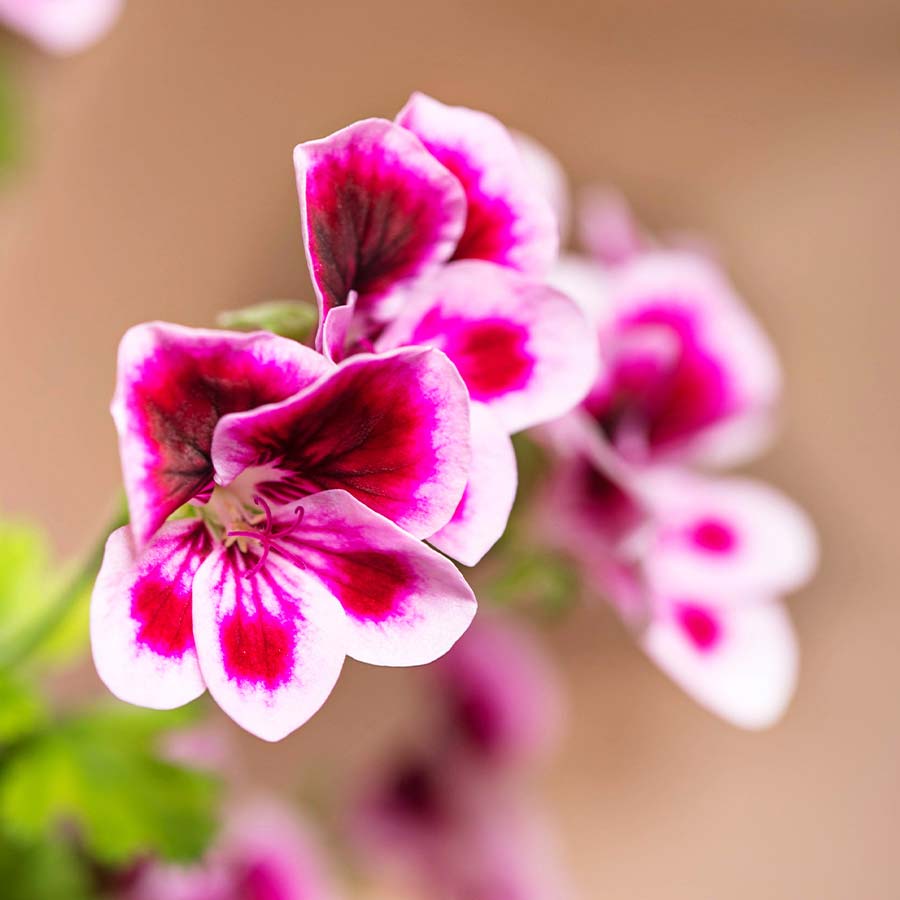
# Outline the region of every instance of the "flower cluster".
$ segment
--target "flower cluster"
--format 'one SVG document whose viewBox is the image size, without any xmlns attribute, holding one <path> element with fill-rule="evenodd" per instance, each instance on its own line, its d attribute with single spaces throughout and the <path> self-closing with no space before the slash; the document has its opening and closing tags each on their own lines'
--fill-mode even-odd
<svg viewBox="0 0 900 900">
<path fill-rule="evenodd" d="M 444 658 L 434 665 L 428 707 L 434 719 L 423 733 L 429 736 L 421 745 L 398 751 L 386 765 L 374 772 L 351 813 L 350 834 L 360 853 L 383 877 L 414 889 L 417 895 L 448 900 L 560 900 L 571 895 L 550 824 L 526 795 L 524 775 L 559 741 L 564 708 L 557 674 L 532 634 L 501 620 L 481 617 Z"/>
<path fill-rule="evenodd" d="M 745 460 L 764 445 L 771 432 L 780 386 L 779 368 L 771 346 L 706 248 L 698 241 L 683 238 L 663 247 L 641 231 L 618 196 L 594 191 L 582 206 L 579 224 L 586 255 L 563 257 L 553 278 L 580 302 L 592 322 L 603 367 L 581 407 L 543 431 L 558 460 L 540 514 L 546 536 L 579 560 L 593 587 L 612 602 L 650 657 L 703 706 L 747 729 L 765 727 L 779 717 L 793 693 L 798 661 L 794 635 L 780 598 L 810 579 L 817 557 L 815 534 L 803 512 L 771 487 L 748 479 L 707 475 L 703 470 Z M 551 159 L 530 154 L 536 177 L 558 196 L 559 175 Z"/>
<path fill-rule="evenodd" d="M 377 665 L 420 665 L 444 654 L 467 628 L 475 613 L 475 598 L 456 566 L 422 540 L 466 564 L 475 564 L 504 531 L 516 488 L 516 469 L 509 434 L 562 416 L 584 398 L 597 375 L 597 349 L 579 305 L 544 282 L 557 256 L 555 215 L 504 127 L 488 116 L 415 95 L 395 121 L 369 119 L 295 150 L 304 241 L 321 313 L 315 349 L 273 334 L 198 330 L 162 323 L 138 325 L 121 342 L 113 407 L 131 523 L 111 535 L 93 596 L 91 619 L 93 654 L 100 677 L 117 697 L 136 704 L 163 709 L 185 704 L 207 690 L 235 722 L 264 739 L 279 740 L 307 720 L 329 696 L 346 656 Z"/>
</svg>

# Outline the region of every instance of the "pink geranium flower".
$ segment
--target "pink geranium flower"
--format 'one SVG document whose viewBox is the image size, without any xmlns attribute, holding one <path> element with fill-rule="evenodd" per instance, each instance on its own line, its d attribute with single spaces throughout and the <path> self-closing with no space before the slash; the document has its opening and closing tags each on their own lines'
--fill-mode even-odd
<svg viewBox="0 0 900 900">
<path fill-rule="evenodd" d="M 557 254 L 557 229 L 552 209 L 532 181 L 513 139 L 498 121 L 483 113 L 445 105 L 416 93 L 393 123 L 382 120 L 361 121 L 327 138 L 297 146 L 295 153 L 305 241 L 322 317 L 319 343 L 327 357 L 338 360 L 365 349 L 383 351 L 411 345 L 440 347 L 456 365 L 475 404 L 472 419 L 473 463 L 465 496 L 452 521 L 430 541 L 465 564 L 474 565 L 503 533 L 515 493 L 516 474 L 509 434 L 564 414 L 583 398 L 596 375 L 596 349 L 585 326 L 584 315 L 571 300 L 542 282 Z"/>
<path fill-rule="evenodd" d="M 122 700 L 156 708 L 175 708 L 208 690 L 224 710 L 243 727 L 266 740 L 278 740 L 307 720 L 322 705 L 337 679 L 345 655 L 377 665 L 417 665 L 440 657 L 466 629 L 475 612 L 475 598 L 453 564 L 417 540 L 443 527 L 457 506 L 466 482 L 469 456 L 468 396 L 455 368 L 438 350 L 407 348 L 376 356 L 362 355 L 337 366 L 306 347 L 272 335 L 204 331 L 157 323 L 134 327 L 121 342 L 116 393 L 113 403 L 132 524 L 111 534 L 92 600 L 91 627 L 94 660 L 102 680 Z M 196 504 L 200 518 L 165 521 L 187 501 Z"/>
<path fill-rule="evenodd" d="M 101 38 L 112 26 L 121 11 L 122 0 L 0 0 L 0 22 L 23 35 L 51 53 L 66 54 L 77 52 L 86 48 Z"/>
<path fill-rule="evenodd" d="M 557 671 L 535 635 L 521 626 L 482 614 L 458 643 L 430 669 L 436 683 L 441 721 L 439 729 L 451 749 L 462 754 L 469 763 L 497 770 L 536 761 L 558 745 L 564 722 L 564 696 Z"/>
<path fill-rule="evenodd" d="M 774 408 L 780 391 L 780 370 L 771 345 L 714 262 L 698 254 L 684 251 L 649 251 L 609 270 L 592 263 L 564 264 L 557 275 L 570 294 L 580 300 L 593 319 L 603 368 L 582 406 L 623 459 L 640 464 L 659 462 L 734 462 L 756 452 L 771 433 Z"/>
<path fill-rule="evenodd" d="M 748 728 L 766 727 L 780 717 L 794 690 L 797 661 L 796 641 L 780 597 L 806 583 L 815 569 L 817 554 L 814 530 L 801 510 L 771 487 L 746 479 L 707 477 L 670 469 L 636 471 L 626 466 L 594 433 L 584 433 L 580 441 L 573 426 L 567 432 L 572 452 L 561 461 L 542 513 L 548 524 L 544 535 L 578 559 L 592 586 L 610 600 L 636 634 L 643 650 L 699 703 L 736 724 Z"/>
<path fill-rule="evenodd" d="M 561 731 L 563 702 L 557 674 L 533 634 L 500 619 L 479 620 L 431 671 L 433 721 L 425 734 L 425 747 L 398 755 L 368 783 L 354 812 L 351 835 L 374 868 L 416 888 L 422 896 L 450 900 L 558 900 L 570 894 L 550 824 L 526 798 L 526 786 L 521 780 L 524 764 L 534 762 L 555 744 Z"/>
<path fill-rule="evenodd" d="M 188 867 L 151 861 L 140 868 L 128 888 L 119 894 L 121 900 L 335 900 L 338 895 L 331 876 L 324 864 L 322 851 L 310 830 L 286 809 L 271 801 L 258 799 L 242 803 L 229 814 L 222 833 L 201 862 Z"/>
</svg>

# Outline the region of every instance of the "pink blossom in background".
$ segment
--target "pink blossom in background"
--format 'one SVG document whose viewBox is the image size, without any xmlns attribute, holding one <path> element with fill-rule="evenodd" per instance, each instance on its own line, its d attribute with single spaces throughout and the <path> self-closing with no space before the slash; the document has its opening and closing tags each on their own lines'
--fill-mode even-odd
<svg viewBox="0 0 900 900">
<path fill-rule="evenodd" d="M 140 868 L 128 889 L 120 893 L 120 900 L 335 900 L 338 896 L 321 849 L 309 828 L 287 809 L 270 800 L 254 799 L 235 806 L 228 815 L 222 833 L 201 862 L 187 867 L 151 861 Z"/>
<path fill-rule="evenodd" d="M 735 724 L 749 728 L 764 728 L 777 720 L 791 698 L 796 682 L 797 650 L 793 630 L 780 598 L 809 581 L 816 567 L 817 553 L 815 533 L 803 511 L 769 486 L 743 478 L 713 478 L 675 469 L 636 470 L 622 465 L 617 456 L 586 430 L 580 448 L 559 460 L 553 482 L 544 497 L 541 516 L 546 520 L 545 536 L 578 561 L 591 586 L 614 604 L 648 655 L 698 702 Z M 567 434 L 573 445 L 577 432 L 570 425 Z"/>
<path fill-rule="evenodd" d="M 422 746 L 398 753 L 369 779 L 351 815 L 350 834 L 363 856 L 377 874 L 413 889 L 430 900 L 560 900 L 572 896 L 552 826 L 534 803 L 527 800 L 526 765 L 535 763 L 557 744 L 563 722 L 563 698 L 556 671 L 534 634 L 500 618 L 480 618 L 450 652 L 431 669 L 429 711 L 436 720 L 422 730 Z"/>
<path fill-rule="evenodd" d="M 52 53 L 65 55 L 82 51 L 102 38 L 113 25 L 121 12 L 124 0 L 0 0 L 0 22 Z"/>
<path fill-rule="evenodd" d="M 451 651 L 439 660 L 430 670 L 436 682 L 437 706 L 444 723 L 437 728 L 446 741 L 467 757 L 471 763 L 496 768 L 535 762 L 555 748 L 560 740 L 565 718 L 564 694 L 558 673 L 536 635 L 523 626 L 482 614 Z"/>
<path fill-rule="evenodd" d="M 475 613 L 475 597 L 454 565 L 418 540 L 446 523 L 458 505 L 466 483 L 470 433 L 468 396 L 456 370 L 440 351 L 411 347 L 376 356 L 362 355 L 337 366 L 310 349 L 275 335 L 204 331 L 157 323 L 134 327 L 122 340 L 113 415 L 119 431 L 123 472 L 133 524 L 111 534 L 92 598 L 91 631 L 94 660 L 101 678 L 118 698 L 155 709 L 180 706 L 208 690 L 223 709 L 244 728 L 267 740 L 279 740 L 314 714 L 334 687 L 345 656 L 379 665 L 419 665 L 443 655 L 466 629 Z M 167 516 L 190 500 L 200 517 L 164 522 Z"/>
<path fill-rule="evenodd" d="M 578 285 L 569 270 L 566 288 L 582 303 L 594 320 L 602 365 L 601 372 L 582 407 L 620 455 L 631 463 L 681 462 L 726 464 L 748 458 L 761 448 L 770 436 L 781 383 L 779 366 L 770 343 L 716 265 L 702 256 L 681 251 L 650 251 L 593 279 L 590 267 L 582 271 Z"/>
</svg>

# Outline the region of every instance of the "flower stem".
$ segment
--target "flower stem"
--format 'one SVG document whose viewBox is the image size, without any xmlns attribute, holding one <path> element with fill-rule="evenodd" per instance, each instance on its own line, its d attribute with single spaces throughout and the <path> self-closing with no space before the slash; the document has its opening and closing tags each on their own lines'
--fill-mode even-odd
<svg viewBox="0 0 900 900">
<path fill-rule="evenodd" d="M 119 503 L 115 513 L 103 531 L 102 536 L 96 543 L 88 555 L 39 618 L 4 653 L 0 654 L 0 669 L 8 669 L 25 663 L 34 651 L 38 650 L 82 595 L 83 592 L 96 576 L 102 562 L 107 538 L 111 532 L 128 523 L 129 517 L 124 503 Z"/>
</svg>

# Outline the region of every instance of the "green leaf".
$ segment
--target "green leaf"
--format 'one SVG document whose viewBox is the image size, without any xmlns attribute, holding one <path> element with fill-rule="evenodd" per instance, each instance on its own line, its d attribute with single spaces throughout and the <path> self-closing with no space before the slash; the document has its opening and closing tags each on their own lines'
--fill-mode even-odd
<svg viewBox="0 0 900 900">
<path fill-rule="evenodd" d="M 13 742 L 33 732 L 44 724 L 46 717 L 46 709 L 39 695 L 9 674 L 0 672 L 0 747 Z"/>
<path fill-rule="evenodd" d="M 47 841 L 24 845 L 0 840 L 0 882 L 3 886 L 3 900 L 90 900 L 92 894 L 89 875 L 83 861 L 71 846 L 61 840 Z"/>
<path fill-rule="evenodd" d="M 56 587 L 50 576 L 50 558 L 46 539 L 40 531 L 31 526 L 0 522 L 0 655 L 26 631 L 53 599 Z"/>
<path fill-rule="evenodd" d="M 570 561 L 554 553 L 538 551 L 515 558 L 493 583 L 486 593 L 496 604 L 534 607 L 539 613 L 551 618 L 557 618 L 569 611 L 576 603 L 580 595 L 580 580 L 578 572 Z"/>
<path fill-rule="evenodd" d="M 82 715 L 19 746 L 0 774 L 0 819 L 10 838 L 27 843 L 49 839 L 61 823 L 76 825 L 87 852 L 101 863 L 119 866 L 146 852 L 173 861 L 192 861 L 202 854 L 214 832 L 219 784 L 211 775 L 179 767 L 159 758 L 154 746 L 160 732 L 174 723 L 183 724 L 185 716 L 125 708 Z"/>
<path fill-rule="evenodd" d="M 243 331 L 265 330 L 301 342 L 308 341 L 314 333 L 318 319 L 318 313 L 315 305 L 303 301 L 281 300 L 272 300 L 237 310 L 222 312 L 217 316 L 217 324 L 224 328 Z"/>
<path fill-rule="evenodd" d="M 0 69 L 0 173 L 18 160 L 20 150 L 17 107 L 6 66 L 2 65 Z"/>
</svg>

